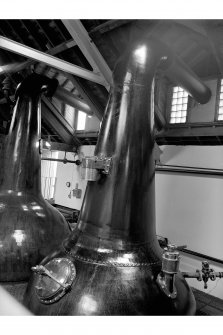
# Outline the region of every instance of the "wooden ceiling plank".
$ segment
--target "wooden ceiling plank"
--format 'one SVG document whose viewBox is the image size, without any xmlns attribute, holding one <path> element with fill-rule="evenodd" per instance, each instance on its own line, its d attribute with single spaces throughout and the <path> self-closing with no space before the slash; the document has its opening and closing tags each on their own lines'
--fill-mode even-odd
<svg viewBox="0 0 223 335">
<path fill-rule="evenodd" d="M 53 48 L 54 46 L 54 44 L 49 36 L 46 31 L 44 27 L 43 29 L 43 27 L 39 21 L 40 20 L 35 20 L 35 21 L 40 29 L 41 31 L 42 29 L 42 31 L 51 45 Z"/>
<path fill-rule="evenodd" d="M 91 30 L 90 29 L 89 35 L 94 34 L 96 32 L 101 32 L 99 33 L 103 34 L 112 30 L 120 27 L 126 24 L 130 23 L 134 21 L 136 21 L 136 19 L 112 19 L 96 27 Z"/>
<path fill-rule="evenodd" d="M 20 20 L 21 24 L 26 30 L 27 32 L 32 38 L 33 43 L 35 44 L 35 48 L 38 48 L 39 50 L 43 50 L 42 45 L 43 45 L 43 41 L 42 43 L 40 35 L 33 30 L 30 26 L 27 26 L 27 20 Z"/>
<path fill-rule="evenodd" d="M 221 74 L 222 77 L 223 75 L 223 58 L 219 51 L 219 44 L 216 38 L 214 31 L 212 31 L 210 27 L 210 30 L 207 23 L 204 23 L 204 26 L 206 33 L 207 38 L 213 54 L 216 60 L 218 67 L 219 71 Z"/>
</svg>

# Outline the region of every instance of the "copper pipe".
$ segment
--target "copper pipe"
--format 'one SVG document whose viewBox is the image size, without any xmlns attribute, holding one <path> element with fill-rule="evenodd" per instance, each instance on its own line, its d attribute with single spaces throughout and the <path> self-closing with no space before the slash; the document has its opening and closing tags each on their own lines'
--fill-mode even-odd
<svg viewBox="0 0 223 335">
<path fill-rule="evenodd" d="M 215 169 L 195 167 L 183 166 L 169 165 L 157 164 L 156 167 L 156 171 L 163 172 L 172 172 L 181 173 L 198 174 L 216 176 L 222 176 L 223 174 L 223 170 L 221 169 Z"/>
<path fill-rule="evenodd" d="M 180 84 L 182 88 L 183 88 L 198 102 L 202 104 L 206 103 L 210 100 L 211 96 L 211 91 L 198 77 L 179 57 L 170 53 L 165 62 L 160 66 L 166 66 L 166 74 L 170 79 L 176 83 Z"/>
<path fill-rule="evenodd" d="M 63 243 L 63 247 L 41 263 L 45 265 L 56 257 L 67 258 L 71 259 L 76 268 L 76 278 L 69 293 L 53 304 L 46 305 L 40 302 L 40 297 L 34 293 L 36 284 L 41 283 L 46 290 L 50 290 L 52 284 L 45 285 L 39 276 L 32 276 L 25 300 L 26 305 L 35 313 L 42 315 L 149 315 L 195 314 L 195 302 L 192 292 L 181 274 L 176 274 L 176 298 L 170 299 L 160 290 L 156 280 L 158 274 L 161 270 L 161 259 L 162 251 L 156 238 L 155 219 L 155 172 L 154 155 L 154 77 L 155 71 L 163 56 L 171 54 L 170 50 L 162 43 L 154 39 L 148 39 L 146 35 L 142 40 L 126 51 L 117 64 L 113 74 L 114 86 L 111 90 L 98 141 L 95 151 L 96 156 L 112 157 L 112 167 L 109 175 L 104 175 L 97 181 L 88 183 L 77 227 L 73 231 L 70 237 Z M 187 84 L 190 78 L 194 80 L 191 91 L 203 100 L 209 92 L 205 86 L 196 85 L 196 76 L 189 75 L 185 81 L 179 72 L 180 84 Z"/>
<path fill-rule="evenodd" d="M 59 212 L 43 199 L 41 192 L 41 183 L 40 168 L 41 164 L 40 149 L 40 123 L 41 119 L 40 110 L 40 96 L 44 92 L 52 95 L 58 83 L 42 76 L 33 74 L 23 81 L 16 90 L 16 103 L 10 128 L 5 147 L 5 155 L 3 171 L 3 178 L 0 183 L 0 282 L 15 282 L 28 280 L 31 273 L 31 267 L 40 261 L 60 243 L 69 233 L 69 228 L 64 218 Z"/>
<path fill-rule="evenodd" d="M 78 98 L 73 94 L 68 91 L 62 87 L 58 86 L 55 92 L 55 97 L 67 104 L 74 107 L 75 108 L 88 114 L 89 115 L 93 115 L 93 113 L 91 110 L 91 109 L 88 104 L 87 104 L 82 100 Z"/>
</svg>

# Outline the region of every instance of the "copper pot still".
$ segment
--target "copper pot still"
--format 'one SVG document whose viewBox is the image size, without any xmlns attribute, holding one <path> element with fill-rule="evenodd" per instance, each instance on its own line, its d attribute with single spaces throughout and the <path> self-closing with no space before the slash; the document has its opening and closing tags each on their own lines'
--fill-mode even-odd
<svg viewBox="0 0 223 335">
<path fill-rule="evenodd" d="M 23 81 L 18 87 L 16 93 L 16 104 L 14 108 L 12 121 L 5 145 L 5 149 L 3 173 L 0 183 L 0 280 L 1 284 L 16 283 L 24 281 L 28 281 L 31 273 L 31 267 L 39 262 L 58 246 L 63 239 L 70 233 L 67 223 L 61 214 L 43 198 L 41 191 L 41 153 L 40 155 L 41 147 L 41 110 L 40 99 L 42 93 L 52 95 L 57 86 L 57 81 L 48 78 L 37 74 L 32 74 Z"/>
<path fill-rule="evenodd" d="M 170 50 L 163 42 L 150 38 L 144 38 L 132 47 L 118 60 L 113 75 L 114 84 L 111 89 L 95 152 L 95 164 L 104 163 L 104 171 L 96 181 L 89 181 L 87 187 L 78 224 L 68 239 L 52 254 L 45 258 L 41 264 L 33 269 L 36 273 L 31 277 L 25 297 L 24 303 L 34 314 L 41 315 L 194 315 L 196 307 L 195 300 L 191 290 L 182 275 L 178 271 L 175 277 L 175 293 L 170 298 L 156 281 L 161 271 L 162 251 L 156 238 L 155 223 L 155 169 L 153 153 L 154 149 L 154 75 L 157 67 L 161 66 L 166 73 L 201 103 L 206 103 L 211 97 L 210 91 Z"/>
</svg>

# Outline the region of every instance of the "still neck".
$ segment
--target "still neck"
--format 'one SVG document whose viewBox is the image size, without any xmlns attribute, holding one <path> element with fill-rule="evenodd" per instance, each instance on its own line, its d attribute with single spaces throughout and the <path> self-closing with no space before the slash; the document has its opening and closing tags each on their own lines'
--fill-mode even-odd
<svg viewBox="0 0 223 335">
<path fill-rule="evenodd" d="M 40 95 L 34 96 L 23 94 L 18 96 L 9 132 L 6 143 L 6 153 L 5 158 L 3 183 L 1 187 L 2 190 L 6 190 L 18 192 L 25 191 L 23 192 L 33 193 L 37 195 L 41 195 L 41 189 L 40 166 L 41 162 L 40 157 L 40 110 Z"/>
<path fill-rule="evenodd" d="M 103 155 L 107 157 L 112 157 L 112 168 L 109 176 L 103 176 L 96 182 L 89 182 L 81 212 L 79 223 L 79 229 L 88 234 L 96 236 L 101 239 L 114 240 L 129 244 L 148 243 L 155 239 L 155 169 L 153 153 L 154 147 L 154 117 L 153 94 L 153 79 L 157 61 L 155 56 L 146 55 L 147 61 L 142 63 L 135 60 L 134 54 L 130 54 L 128 60 L 119 61 L 114 74 L 115 85 L 111 92 L 95 152 L 97 156 Z"/>
</svg>

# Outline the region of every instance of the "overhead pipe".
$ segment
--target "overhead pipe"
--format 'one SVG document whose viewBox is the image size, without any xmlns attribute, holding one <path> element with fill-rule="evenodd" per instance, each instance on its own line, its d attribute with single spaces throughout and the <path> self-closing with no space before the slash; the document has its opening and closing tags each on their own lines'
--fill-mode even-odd
<svg viewBox="0 0 223 335">
<path fill-rule="evenodd" d="M 173 54 L 171 51 L 168 56 L 163 58 L 163 62 L 161 66 L 165 72 L 165 73 L 170 79 L 176 83 L 180 83 L 182 88 L 188 92 L 198 103 L 205 104 L 210 100 L 211 96 L 211 91 L 200 79 L 178 56 Z"/>
<path fill-rule="evenodd" d="M 156 164 L 156 171 L 163 172 L 185 173 L 194 174 L 206 175 L 217 176 L 223 176 L 223 170 L 221 169 L 202 168 L 198 167 L 183 166 L 171 165 L 160 164 Z"/>
<path fill-rule="evenodd" d="M 157 279 L 162 270 L 162 252 L 156 236 L 155 221 L 155 174 L 154 151 L 154 78 L 156 68 L 170 55 L 170 60 L 174 61 L 170 49 L 161 41 L 145 37 L 124 53 L 117 63 L 113 74 L 114 84 L 110 92 L 109 99 L 101 127 L 94 158 L 86 160 L 86 169 L 100 166 L 100 177 L 94 182 L 88 183 L 78 223 L 68 239 L 54 252 L 33 269 L 35 273 L 30 280 L 24 303 L 34 314 L 43 315 L 155 315 L 195 314 L 196 306 L 193 294 L 180 272 L 174 274 L 174 293 L 168 296 Z M 201 102 L 207 101 L 210 96 L 210 91 L 185 65 L 182 70 L 177 61 L 175 77 L 179 79 L 179 85 L 188 87 L 188 91 L 196 96 Z M 58 284 L 59 277 L 63 286 Z M 169 62 L 167 66 L 175 66 Z"/>
<path fill-rule="evenodd" d="M 91 109 L 88 104 L 87 104 L 82 100 L 78 98 L 67 90 L 62 87 L 58 86 L 54 94 L 55 97 L 67 104 L 74 107 L 83 112 L 84 112 L 89 115 L 93 115 L 93 113 L 91 110 Z"/>
</svg>

